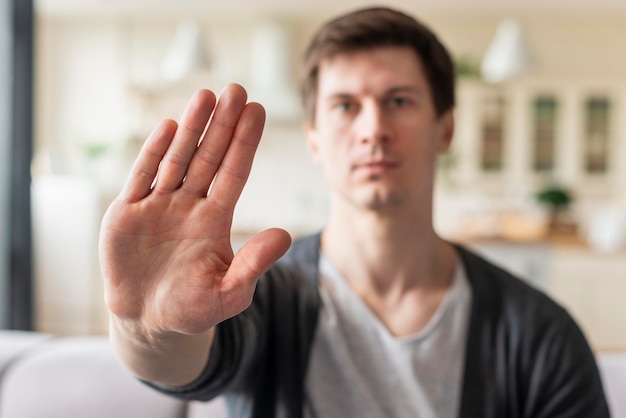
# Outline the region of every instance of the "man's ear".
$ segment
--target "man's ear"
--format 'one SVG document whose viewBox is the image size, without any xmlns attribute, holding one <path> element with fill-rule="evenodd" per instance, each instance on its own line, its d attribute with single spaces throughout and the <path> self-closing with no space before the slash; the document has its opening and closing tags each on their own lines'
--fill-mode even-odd
<svg viewBox="0 0 626 418">
<path fill-rule="evenodd" d="M 307 144 L 308 149 L 312 159 L 314 163 L 318 164 L 320 162 L 319 151 L 318 136 L 318 132 L 312 124 L 305 124 L 305 133 Z"/>
<path fill-rule="evenodd" d="M 439 152 L 444 153 L 448 151 L 450 147 L 454 134 L 455 123 L 454 122 L 453 109 L 447 111 L 442 115 L 440 116 L 439 120 L 441 131 L 439 139 Z"/>
</svg>

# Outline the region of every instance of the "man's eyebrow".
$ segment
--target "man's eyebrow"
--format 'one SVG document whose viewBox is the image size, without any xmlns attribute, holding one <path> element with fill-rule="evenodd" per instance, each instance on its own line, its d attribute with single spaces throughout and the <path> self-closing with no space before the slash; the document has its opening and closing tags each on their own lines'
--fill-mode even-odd
<svg viewBox="0 0 626 418">
<path fill-rule="evenodd" d="M 418 86 L 404 85 L 400 86 L 395 86 L 388 89 L 382 94 L 390 94 L 398 92 L 408 92 L 423 93 L 424 89 Z M 359 94 L 359 93 L 346 92 L 342 91 L 338 91 L 330 94 L 326 97 L 352 97 Z"/>
<path fill-rule="evenodd" d="M 386 95 L 390 95 L 398 93 L 410 93 L 418 95 L 424 94 L 424 89 L 420 87 L 416 86 L 406 85 L 405 86 L 401 86 L 393 87 L 386 91 L 385 93 Z"/>
<path fill-rule="evenodd" d="M 330 101 L 331 101 L 354 98 L 355 94 L 344 92 L 335 92 L 337 93 L 328 94 L 330 95 L 326 96 L 325 100 Z"/>
<path fill-rule="evenodd" d="M 406 85 L 402 85 L 398 86 L 395 86 L 383 92 L 379 97 L 385 97 L 400 93 L 404 93 L 413 94 L 419 96 L 421 96 L 426 93 L 424 88 L 418 86 Z M 358 93 L 354 93 L 342 91 L 338 91 L 327 95 L 327 96 L 322 99 L 329 102 L 340 100 L 346 100 L 351 99 L 358 95 Z"/>
</svg>

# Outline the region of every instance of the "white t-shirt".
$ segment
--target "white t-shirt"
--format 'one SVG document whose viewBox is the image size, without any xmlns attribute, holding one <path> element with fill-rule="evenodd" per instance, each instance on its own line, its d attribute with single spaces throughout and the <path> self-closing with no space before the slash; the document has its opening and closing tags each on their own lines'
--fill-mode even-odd
<svg viewBox="0 0 626 418">
<path fill-rule="evenodd" d="M 426 327 L 414 335 L 399 338 L 394 336 L 356 293 L 326 257 L 320 256 L 320 290 L 322 301 L 305 384 L 306 395 L 305 418 L 355 417 L 408 418 L 452 418 L 458 416 L 471 297 L 471 293 L 464 269 L 460 262 L 447 294 Z"/>
</svg>

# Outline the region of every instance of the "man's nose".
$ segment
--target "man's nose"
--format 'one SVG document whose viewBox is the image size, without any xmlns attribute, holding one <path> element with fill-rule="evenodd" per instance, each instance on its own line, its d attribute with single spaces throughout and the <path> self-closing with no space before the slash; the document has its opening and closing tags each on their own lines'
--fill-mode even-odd
<svg viewBox="0 0 626 418">
<path fill-rule="evenodd" d="M 385 142 L 389 141 L 388 123 L 382 107 L 379 103 L 371 102 L 363 105 L 357 121 L 358 137 L 361 143 L 381 142 Z"/>
</svg>

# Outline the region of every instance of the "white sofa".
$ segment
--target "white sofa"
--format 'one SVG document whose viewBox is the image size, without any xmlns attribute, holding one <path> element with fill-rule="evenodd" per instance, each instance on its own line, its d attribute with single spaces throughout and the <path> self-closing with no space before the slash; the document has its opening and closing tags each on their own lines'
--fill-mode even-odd
<svg viewBox="0 0 626 418">
<path fill-rule="evenodd" d="M 193 402 L 183 402 L 159 393 L 133 378 L 118 362 L 109 346 L 106 337 L 56 337 L 37 333 L 10 331 L 0 331 L 0 418 L 136 418 L 140 417 L 161 418 L 217 418 L 228 417 L 221 398 L 207 403 Z"/>
<path fill-rule="evenodd" d="M 225 406 L 219 398 L 210 402 L 183 402 L 163 395 L 144 385 L 131 376 L 118 362 L 110 348 L 106 337 L 55 337 L 38 333 L 10 331 L 0 331 L 0 418 L 136 418 L 140 417 L 161 418 L 218 418 L 227 417 Z M 613 418 L 626 418 L 626 352 L 600 354 L 598 361 Z"/>
</svg>

